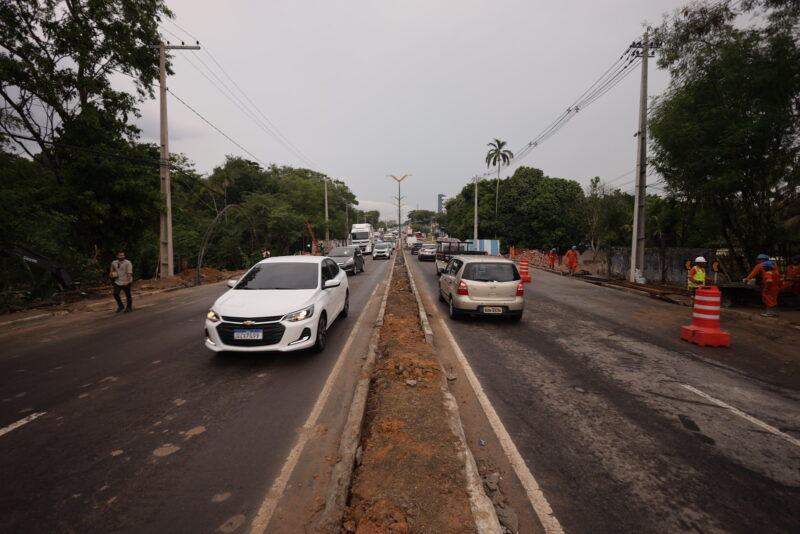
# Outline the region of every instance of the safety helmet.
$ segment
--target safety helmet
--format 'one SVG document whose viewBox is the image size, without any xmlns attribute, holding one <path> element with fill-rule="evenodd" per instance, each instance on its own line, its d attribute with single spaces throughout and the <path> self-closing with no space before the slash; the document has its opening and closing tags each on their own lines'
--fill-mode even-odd
<svg viewBox="0 0 800 534">
<path fill-rule="evenodd" d="M 577 248 L 577 247 L 573 245 L 571 248 L 572 250 L 576 250 Z"/>
<path fill-rule="evenodd" d="M 706 261 L 705 257 L 699 256 L 695 258 L 694 262 L 697 263 L 705 263 Z"/>
<path fill-rule="evenodd" d="M 771 269 L 775 267 L 775 263 L 771 261 L 765 261 L 764 263 L 763 261 L 762 267 L 766 269 Z"/>
<path fill-rule="evenodd" d="M 760 254 L 755 258 L 758 260 L 768 260 L 769 258 L 769 256 L 765 254 Z"/>
<path fill-rule="evenodd" d="M 556 249 L 555 247 L 551 249 L 552 252 L 556 252 L 557 251 L 557 247 Z M 800 258 L 800 256 L 797 257 Z"/>
</svg>

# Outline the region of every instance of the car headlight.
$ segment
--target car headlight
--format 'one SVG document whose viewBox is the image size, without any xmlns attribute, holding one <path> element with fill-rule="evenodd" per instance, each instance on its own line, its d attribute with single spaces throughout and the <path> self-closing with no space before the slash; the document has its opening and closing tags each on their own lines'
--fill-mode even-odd
<svg viewBox="0 0 800 534">
<path fill-rule="evenodd" d="M 312 305 L 305 308 L 285 315 L 282 319 L 284 321 L 295 322 L 303 320 L 310 318 L 313 314 L 314 310 L 314 306 Z"/>
<path fill-rule="evenodd" d="M 209 310 L 207 314 L 207 319 L 208 319 L 213 322 L 218 322 L 221 320 L 213 310 Z"/>
<path fill-rule="evenodd" d="M 350 264 L 354 263 L 354 259 L 352 258 L 348 258 L 345 262 L 345 264 Z"/>
</svg>

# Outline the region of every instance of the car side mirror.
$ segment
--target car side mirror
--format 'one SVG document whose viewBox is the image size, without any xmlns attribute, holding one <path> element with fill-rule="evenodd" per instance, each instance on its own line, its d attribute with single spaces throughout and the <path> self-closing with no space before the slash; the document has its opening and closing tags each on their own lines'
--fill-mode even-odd
<svg viewBox="0 0 800 534">
<path fill-rule="evenodd" d="M 239 281 L 236 279 L 230 279 L 227 281 L 227 285 L 229 288 L 233 288 L 236 284 Z"/>
<path fill-rule="evenodd" d="M 327 289 L 337 287 L 341 285 L 341 281 L 339 280 L 326 280 L 323 285 L 323 289 Z"/>
</svg>

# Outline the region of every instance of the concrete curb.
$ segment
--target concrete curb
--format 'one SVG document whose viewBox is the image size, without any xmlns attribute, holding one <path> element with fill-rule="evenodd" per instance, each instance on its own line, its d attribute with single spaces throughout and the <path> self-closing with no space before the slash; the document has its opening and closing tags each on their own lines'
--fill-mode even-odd
<svg viewBox="0 0 800 534">
<path fill-rule="evenodd" d="M 318 523 L 321 531 L 333 534 L 339 534 L 342 524 L 343 514 L 354 469 L 357 450 L 360 440 L 372 372 L 377 354 L 379 340 L 395 264 L 393 261 L 386 281 L 386 287 L 372 331 L 368 348 L 368 352 L 356 386 L 348 415 L 340 441 L 338 454 L 339 459 L 332 469 L 329 488 L 325 503 L 325 507 Z"/>
<path fill-rule="evenodd" d="M 458 439 L 458 454 L 464 461 L 470 505 L 478 532 L 482 534 L 502 534 L 502 529 L 493 504 L 484 491 L 483 485 L 475 459 L 467 443 L 456 400 L 451 393 L 447 384 L 446 373 L 440 361 L 439 363 L 442 373 L 440 387 L 443 393 L 445 401 L 444 406 L 448 414 L 448 425 Z M 426 343 L 432 343 L 433 335 L 421 297 L 414 281 L 411 270 L 407 265 L 407 270 L 411 286 L 418 305 L 420 320 L 425 332 Z"/>
<path fill-rule="evenodd" d="M 406 263 L 406 266 L 410 283 L 410 284 L 418 306 L 420 320 L 424 333 L 425 341 L 428 345 L 433 343 L 433 332 L 431 327 L 419 292 L 410 269 Z"/>
<path fill-rule="evenodd" d="M 768 326 L 781 326 L 796 329 L 800 329 L 800 324 L 778 318 L 761 317 L 759 314 L 751 312 L 723 307 L 721 310 L 721 317 L 733 315 L 741 319 L 749 320 L 761 324 Z M 598 281 L 587 280 L 576 276 L 571 278 L 583 282 L 608 288 L 638 296 L 644 296 L 650 298 L 655 298 L 659 300 L 680 306 L 687 307 L 683 304 L 662 296 L 653 295 L 647 292 Z M 541 271 L 553 274 L 560 274 L 557 272 L 552 272 L 544 268 L 537 266 L 533 266 Z"/>
</svg>

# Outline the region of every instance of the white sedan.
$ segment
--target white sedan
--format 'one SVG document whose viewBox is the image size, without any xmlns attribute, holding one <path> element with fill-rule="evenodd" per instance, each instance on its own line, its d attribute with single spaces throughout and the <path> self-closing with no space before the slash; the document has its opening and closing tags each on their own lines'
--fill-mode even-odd
<svg viewBox="0 0 800 534">
<path fill-rule="evenodd" d="M 259 351 L 290 351 L 311 348 L 321 352 L 326 345 L 327 330 L 338 317 L 346 317 L 349 310 L 349 289 L 347 276 L 331 258 L 316 256 L 284 256 L 265 259 L 253 266 L 241 279 L 227 282 L 231 289 L 218 298 L 207 314 L 205 325 L 206 347 L 215 352 L 226 351 L 254 352 Z"/>
</svg>

